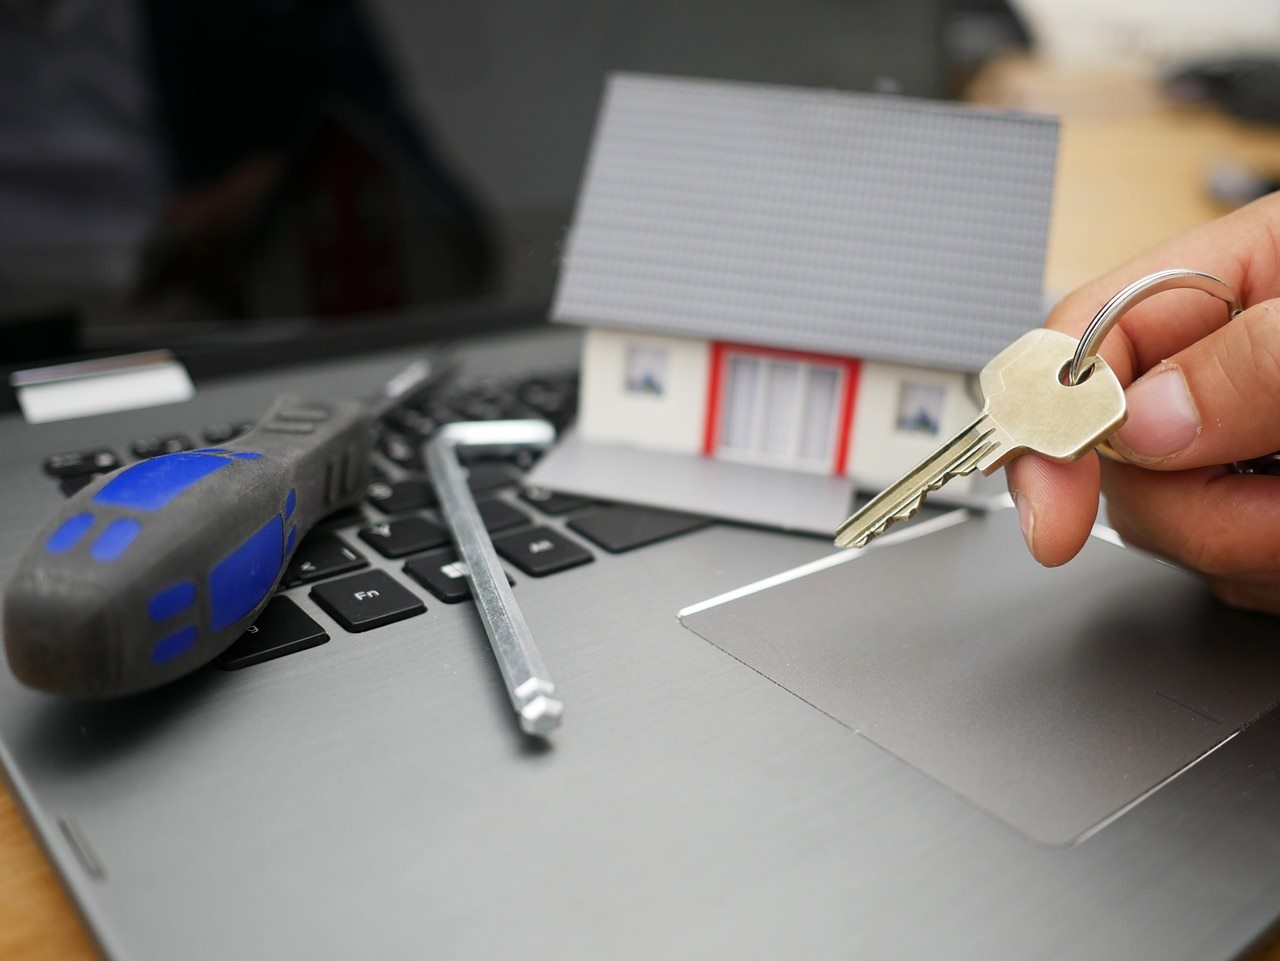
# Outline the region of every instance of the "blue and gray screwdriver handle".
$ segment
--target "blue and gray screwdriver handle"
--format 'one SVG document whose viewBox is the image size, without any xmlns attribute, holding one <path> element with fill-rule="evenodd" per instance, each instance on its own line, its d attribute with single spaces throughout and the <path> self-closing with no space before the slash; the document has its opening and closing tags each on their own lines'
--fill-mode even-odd
<svg viewBox="0 0 1280 961">
<path fill-rule="evenodd" d="M 275 589 L 298 543 L 319 519 L 359 500 L 366 484 L 375 421 L 383 412 L 433 378 L 429 366 L 420 361 L 393 380 L 375 401 L 310 401 L 280 397 L 252 431 L 224 446 L 158 456 L 104 475 L 68 500 L 27 550 L 4 597 L 5 650 L 14 676 L 29 686 L 61 695 L 89 698 L 115 697 L 153 688 L 188 673 L 219 655 L 255 621 Z"/>
</svg>

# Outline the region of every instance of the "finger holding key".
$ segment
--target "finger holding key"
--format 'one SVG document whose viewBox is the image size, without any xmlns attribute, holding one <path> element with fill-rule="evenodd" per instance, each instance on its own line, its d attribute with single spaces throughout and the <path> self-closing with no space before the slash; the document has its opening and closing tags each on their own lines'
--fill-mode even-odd
<svg viewBox="0 0 1280 961">
<path fill-rule="evenodd" d="M 1234 606 L 1280 614 L 1280 514 L 1274 509 L 1280 494 L 1280 477 L 1241 475 L 1225 465 L 1255 458 L 1280 450 L 1280 332 L 1280 300 L 1254 305 L 1229 324 L 1174 355 L 1131 385 L 1127 393 L 1132 418 L 1111 442 L 1131 464 L 1108 464 L 1104 473 L 1110 520 L 1125 540 L 1204 574 L 1218 598 Z"/>
<path fill-rule="evenodd" d="M 1154 366 L 1126 389 L 1130 419 L 1111 441 L 1114 448 L 1126 461 L 1154 470 L 1171 471 L 1226 464 L 1252 459 L 1280 449 L 1280 421 L 1273 398 L 1280 397 L 1280 299 L 1254 305 L 1229 323 Z"/>
<path fill-rule="evenodd" d="M 1280 478 L 1237 474 L 1227 468 L 1209 467 L 1161 473 L 1128 464 L 1108 463 L 1103 466 L 1110 523 L 1126 543 L 1160 555 L 1204 575 L 1213 591 L 1225 604 L 1280 615 L 1280 560 L 1276 545 L 1280 543 L 1280 514 L 1275 510 Z"/>
<path fill-rule="evenodd" d="M 1100 472 L 1098 455 L 1092 452 L 1071 463 L 1057 463 L 1033 454 L 1024 455 L 1005 465 L 1009 489 L 1017 510 L 1024 539 L 1034 558 L 1043 565 L 1053 567 L 1066 563 L 1082 549 L 1097 518 L 1100 499 Z"/>
<path fill-rule="evenodd" d="M 1223 278 L 1247 304 L 1280 296 L 1280 192 L 1179 237 L 1077 290 L 1057 305 L 1045 325 L 1078 337 L 1107 298 L 1139 276 L 1172 266 L 1193 265 Z M 1122 435 L 1129 437 L 1131 454 L 1151 450 L 1148 446 L 1164 430 L 1166 442 L 1176 442 L 1176 425 L 1159 412 L 1171 398 L 1178 400 L 1176 379 L 1149 384 L 1142 375 L 1205 338 L 1241 336 L 1231 328 L 1247 318 L 1249 311 L 1229 323 L 1220 302 L 1197 291 L 1164 293 L 1127 311 L 1100 351 L 1125 386 L 1142 377 L 1129 403 L 1130 421 Z M 1039 562 L 1052 566 L 1066 562 L 1082 548 L 1096 515 L 1101 478 L 1094 454 L 1070 464 L 1053 464 L 1029 454 L 1014 461 L 1007 468 L 1008 485 L 1017 505 L 1029 548 Z M 1241 450 L 1217 463 L 1255 455 Z M 1187 467 L 1191 461 L 1169 460 L 1167 468 L 1178 462 Z M 1260 420 L 1256 409 L 1244 421 Z"/>
<path fill-rule="evenodd" d="M 1009 471 L 1009 488 L 1018 509 L 1024 537 L 1034 556 L 1049 567 L 1068 561 L 1082 547 L 1097 513 L 1100 478 L 1093 458 L 1077 469 L 1057 469 L 1030 457 Z M 1193 346 L 1225 340 L 1245 346 L 1241 330 L 1227 322 L 1242 312 L 1233 289 L 1221 279 L 1203 272 L 1185 269 L 1165 269 L 1135 280 L 1110 297 L 1082 335 L 1069 369 L 1068 380 L 1076 384 L 1088 370 L 1095 352 L 1125 334 L 1121 325 L 1129 315 L 1149 298 L 1189 287 L 1200 292 L 1197 299 L 1202 307 L 1211 298 L 1225 303 L 1227 310 L 1217 315 L 1226 327 L 1207 325 L 1211 332 Z M 1131 434 L 1157 460 L 1191 442 L 1198 429 L 1188 387 L 1176 366 L 1165 362 L 1157 373 L 1165 374 L 1153 381 L 1151 373 L 1130 386 L 1126 409 L 1140 411 Z M 1037 526 L 1037 508 L 1049 503 L 1054 507 L 1047 532 Z M 1133 368 L 1134 341 L 1130 339 L 1119 359 L 1121 367 Z M 1142 395 L 1148 403 L 1135 403 L 1137 395 Z"/>
</svg>

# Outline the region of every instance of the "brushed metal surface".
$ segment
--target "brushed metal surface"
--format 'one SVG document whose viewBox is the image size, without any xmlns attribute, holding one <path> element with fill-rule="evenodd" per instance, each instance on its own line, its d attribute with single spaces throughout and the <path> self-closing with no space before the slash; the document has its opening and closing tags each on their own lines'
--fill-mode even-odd
<svg viewBox="0 0 1280 961">
<path fill-rule="evenodd" d="M 426 600 L 428 613 L 363 635 L 346 635 L 298 588 L 287 593 L 335 635 L 328 644 L 239 672 L 206 671 L 162 691 L 114 705 L 71 706 L 25 690 L 0 672 L 0 747 L 9 776 L 104 948 L 115 959 L 506 957 L 584 959 L 713 958 L 1226 958 L 1248 945 L 1280 912 L 1280 724 L 1271 714 L 1095 836 L 1063 850 L 1037 844 L 679 625 L 677 609 L 829 553 L 824 541 L 720 524 L 689 535 L 545 578 L 517 578 L 516 595 L 574 717 L 550 749 L 514 738 L 502 686 L 474 609 Z M 37 467 L 47 453 L 255 414 L 279 388 L 307 392 L 325 384 L 356 395 L 403 365 L 404 352 L 386 358 L 216 386 L 184 405 L 29 429 L 4 420 L 6 508 L 0 520 L 0 578 L 58 495 Z M 572 340 L 525 338 L 480 345 L 466 357 L 477 369 L 497 374 L 572 357 Z M 73 822 L 103 875 L 89 878 L 57 825 Z M 649 693 L 643 712 L 614 692 L 639 687 Z M 402 563 L 370 559 L 395 574 Z"/>
<path fill-rule="evenodd" d="M 1231 611 L 1216 603 L 1198 576 L 1095 538 L 1074 562 L 1059 569 L 1043 569 L 1023 548 L 1016 511 L 1009 507 L 867 556 L 864 562 L 835 566 L 682 618 L 687 628 L 1040 842 L 1062 845 L 1078 841 L 1280 702 L 1280 654 L 1274 618 Z"/>
</svg>

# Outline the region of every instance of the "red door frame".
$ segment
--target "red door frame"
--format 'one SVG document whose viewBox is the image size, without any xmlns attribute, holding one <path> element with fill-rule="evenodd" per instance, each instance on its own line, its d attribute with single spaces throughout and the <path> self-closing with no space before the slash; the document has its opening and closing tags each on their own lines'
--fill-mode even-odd
<svg viewBox="0 0 1280 961">
<path fill-rule="evenodd" d="M 861 363 L 861 359 L 787 350 L 753 345 L 713 341 L 710 345 L 710 364 L 708 382 L 708 399 L 704 429 L 703 454 L 710 457 L 715 455 L 719 440 L 719 423 L 723 399 L 724 371 L 729 353 L 747 354 L 841 367 L 845 374 L 838 415 L 837 436 L 832 474 L 836 476 L 843 475 L 852 436 L 852 419 Z"/>
</svg>

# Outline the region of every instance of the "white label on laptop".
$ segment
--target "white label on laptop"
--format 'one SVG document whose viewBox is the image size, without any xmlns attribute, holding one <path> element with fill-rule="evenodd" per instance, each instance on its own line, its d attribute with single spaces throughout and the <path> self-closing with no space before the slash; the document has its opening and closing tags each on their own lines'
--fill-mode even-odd
<svg viewBox="0 0 1280 961">
<path fill-rule="evenodd" d="M 143 353 L 15 372 L 10 379 L 26 421 L 35 424 L 185 401 L 194 396 L 195 389 L 185 368 L 168 350 Z"/>
</svg>

